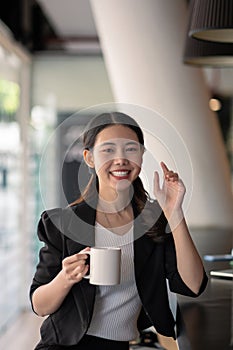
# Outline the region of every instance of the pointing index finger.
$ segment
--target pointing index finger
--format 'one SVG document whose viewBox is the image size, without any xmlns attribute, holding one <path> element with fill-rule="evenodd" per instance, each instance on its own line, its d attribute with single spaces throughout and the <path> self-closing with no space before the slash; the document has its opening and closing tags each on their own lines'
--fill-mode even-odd
<svg viewBox="0 0 233 350">
<path fill-rule="evenodd" d="M 159 163 L 161 164 L 161 167 L 163 171 L 164 175 L 166 175 L 169 171 L 169 170 L 164 162 Z"/>
</svg>

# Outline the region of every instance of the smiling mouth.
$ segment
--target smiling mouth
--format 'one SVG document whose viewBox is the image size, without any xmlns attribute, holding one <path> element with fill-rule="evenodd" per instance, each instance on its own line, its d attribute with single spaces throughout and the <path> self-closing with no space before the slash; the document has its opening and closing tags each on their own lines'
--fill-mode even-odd
<svg viewBox="0 0 233 350">
<path fill-rule="evenodd" d="M 122 179 L 127 178 L 130 173 L 130 171 L 129 170 L 125 171 L 113 171 L 109 173 L 115 177 L 120 178 Z"/>
</svg>

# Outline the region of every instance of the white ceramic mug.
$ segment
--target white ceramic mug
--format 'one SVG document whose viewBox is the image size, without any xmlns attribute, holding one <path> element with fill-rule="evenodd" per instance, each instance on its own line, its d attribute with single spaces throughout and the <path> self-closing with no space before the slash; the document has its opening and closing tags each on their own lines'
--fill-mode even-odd
<svg viewBox="0 0 233 350">
<path fill-rule="evenodd" d="M 121 249 L 116 247 L 103 247 L 105 248 L 99 247 L 92 247 L 90 251 L 86 251 L 85 254 L 90 254 L 90 274 L 83 277 L 89 279 L 91 284 L 98 285 L 115 285 L 120 283 L 121 273 Z"/>
</svg>

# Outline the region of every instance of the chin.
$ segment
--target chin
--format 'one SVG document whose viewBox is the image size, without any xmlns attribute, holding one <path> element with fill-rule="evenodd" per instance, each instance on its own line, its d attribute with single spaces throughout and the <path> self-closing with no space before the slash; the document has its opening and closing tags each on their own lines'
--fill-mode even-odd
<svg viewBox="0 0 233 350">
<path fill-rule="evenodd" d="M 122 180 L 119 180 L 116 184 L 116 190 L 117 192 L 121 192 L 129 189 L 131 186 L 132 185 L 130 181 L 129 180 L 125 180 L 126 179 Z"/>
</svg>

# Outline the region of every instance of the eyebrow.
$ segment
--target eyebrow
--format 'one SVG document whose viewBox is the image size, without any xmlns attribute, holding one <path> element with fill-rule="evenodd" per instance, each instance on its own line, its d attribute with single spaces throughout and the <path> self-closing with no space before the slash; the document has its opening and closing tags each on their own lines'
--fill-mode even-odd
<svg viewBox="0 0 233 350">
<path fill-rule="evenodd" d="M 100 146 L 113 145 L 113 146 L 117 144 L 113 142 L 102 142 L 104 143 L 100 144 Z M 125 144 L 126 145 L 139 145 L 139 142 L 134 141 L 130 141 Z"/>
<path fill-rule="evenodd" d="M 115 143 L 111 142 L 104 142 L 100 144 L 100 146 L 113 145 L 115 145 Z"/>
</svg>

